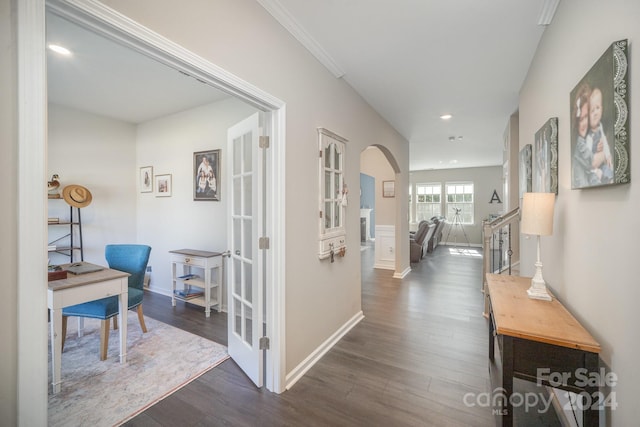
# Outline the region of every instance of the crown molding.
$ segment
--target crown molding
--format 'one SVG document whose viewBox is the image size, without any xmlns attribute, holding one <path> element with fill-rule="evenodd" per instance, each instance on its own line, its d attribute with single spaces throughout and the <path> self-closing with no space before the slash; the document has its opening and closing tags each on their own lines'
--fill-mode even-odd
<svg viewBox="0 0 640 427">
<path fill-rule="evenodd" d="M 542 8 L 540 14 L 539 18 L 538 25 L 543 26 L 551 25 L 550 24 L 555 14 L 558 5 L 561 0 L 545 0 Z"/>
<path fill-rule="evenodd" d="M 266 10 L 287 30 L 322 64 L 337 78 L 341 78 L 345 73 L 336 62 L 323 48 L 284 7 L 278 0 L 256 0 Z"/>
</svg>

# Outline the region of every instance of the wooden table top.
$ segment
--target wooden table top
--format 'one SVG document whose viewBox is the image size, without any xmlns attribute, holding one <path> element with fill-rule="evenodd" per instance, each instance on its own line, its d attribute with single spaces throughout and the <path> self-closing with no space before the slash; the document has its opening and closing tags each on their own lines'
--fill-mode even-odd
<svg viewBox="0 0 640 427">
<path fill-rule="evenodd" d="M 505 275 L 487 274 L 487 283 L 496 330 L 498 334 L 521 338 L 600 354 L 601 347 L 590 334 L 569 312 L 555 297 L 550 301 L 531 299 L 526 292 L 531 283 L 531 278 Z"/>
<path fill-rule="evenodd" d="M 181 249 L 177 250 L 172 250 L 168 252 L 173 253 L 180 254 L 195 257 L 199 257 L 208 258 L 222 255 L 222 253 L 218 252 L 213 252 L 200 250 L 188 249 Z"/>
<path fill-rule="evenodd" d="M 122 278 L 130 276 L 130 274 L 122 271 L 111 269 L 107 267 L 103 267 L 103 269 L 99 271 L 77 275 L 70 273 L 67 274 L 67 278 L 48 282 L 48 289 L 54 291 L 85 285 L 98 282 Z M 64 269 L 71 264 L 60 265 Z"/>
</svg>

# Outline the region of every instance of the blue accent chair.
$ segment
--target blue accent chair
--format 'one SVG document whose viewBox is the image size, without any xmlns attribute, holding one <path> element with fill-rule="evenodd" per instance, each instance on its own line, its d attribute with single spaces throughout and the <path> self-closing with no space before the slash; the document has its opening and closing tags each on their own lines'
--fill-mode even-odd
<svg viewBox="0 0 640 427">
<path fill-rule="evenodd" d="M 105 250 L 105 257 L 110 268 L 132 274 L 128 278 L 128 309 L 136 308 L 140 324 L 143 332 L 147 332 L 142 309 L 144 276 L 149 258 L 151 247 L 146 245 L 126 244 L 119 244 L 115 245 L 106 245 Z M 117 329 L 118 299 L 117 295 L 101 299 L 63 308 L 62 337 L 62 343 L 64 347 L 67 325 L 67 318 L 71 316 L 101 319 L 101 331 L 100 360 L 105 360 L 107 355 L 109 332 L 109 319 L 114 318 L 114 329 Z"/>
</svg>

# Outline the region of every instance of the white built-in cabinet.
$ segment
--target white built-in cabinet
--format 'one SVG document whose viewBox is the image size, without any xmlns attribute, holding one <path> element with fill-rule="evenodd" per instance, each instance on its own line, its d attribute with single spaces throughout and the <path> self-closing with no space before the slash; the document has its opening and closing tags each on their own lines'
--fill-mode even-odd
<svg viewBox="0 0 640 427">
<path fill-rule="evenodd" d="M 345 224 L 347 200 L 347 188 L 345 184 L 344 172 L 346 144 L 347 140 L 324 128 L 318 128 L 319 156 L 319 258 L 334 260 L 336 256 L 344 256 L 346 249 L 346 229 Z"/>
</svg>

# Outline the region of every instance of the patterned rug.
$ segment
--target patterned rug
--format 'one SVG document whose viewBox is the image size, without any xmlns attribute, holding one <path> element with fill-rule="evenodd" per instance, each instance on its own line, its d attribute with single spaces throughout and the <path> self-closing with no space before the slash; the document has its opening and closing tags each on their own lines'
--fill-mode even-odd
<svg viewBox="0 0 640 427">
<path fill-rule="evenodd" d="M 94 427 L 120 425 L 147 408 L 200 376 L 228 358 L 227 347 L 146 317 L 145 321 L 148 331 L 143 335 L 135 311 L 128 313 L 127 346 L 127 364 L 119 364 L 119 331 L 111 329 L 107 360 L 99 361 L 99 342 L 100 320 L 85 319 L 84 336 L 78 338 L 76 328 L 72 326 L 77 324 L 76 318 L 69 318 L 69 328 L 62 357 L 61 380 L 61 392 L 53 395 L 51 391 L 51 364 L 49 343 L 49 386 L 48 426 L 89 426 Z"/>
</svg>

